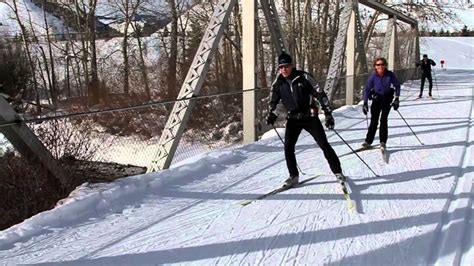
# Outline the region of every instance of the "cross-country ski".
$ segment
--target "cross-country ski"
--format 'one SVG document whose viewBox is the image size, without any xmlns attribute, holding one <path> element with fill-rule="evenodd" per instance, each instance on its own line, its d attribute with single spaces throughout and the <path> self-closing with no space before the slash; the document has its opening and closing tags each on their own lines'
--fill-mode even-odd
<svg viewBox="0 0 474 266">
<path fill-rule="evenodd" d="M 310 181 L 315 179 L 321 175 L 317 175 L 312 177 L 304 179 L 297 184 L 290 186 L 286 185 L 282 185 L 282 186 L 269 192 L 265 194 L 263 194 L 253 199 L 246 200 L 239 203 L 243 206 L 246 206 L 256 201 L 264 199 L 268 197 L 279 193 L 290 189 L 296 188 Z"/>
</svg>

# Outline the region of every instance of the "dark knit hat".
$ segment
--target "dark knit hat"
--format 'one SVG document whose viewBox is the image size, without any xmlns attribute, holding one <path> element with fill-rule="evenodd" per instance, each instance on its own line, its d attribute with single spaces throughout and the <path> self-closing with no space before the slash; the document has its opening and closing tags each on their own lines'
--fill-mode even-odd
<svg viewBox="0 0 474 266">
<path fill-rule="evenodd" d="M 283 52 L 279 55 L 278 60 L 278 65 L 279 63 L 278 67 L 290 64 L 292 64 L 292 60 L 291 56 L 284 52 Z"/>
<path fill-rule="evenodd" d="M 428 58 L 428 55 L 427 54 L 423 54 L 423 58 Z"/>
</svg>

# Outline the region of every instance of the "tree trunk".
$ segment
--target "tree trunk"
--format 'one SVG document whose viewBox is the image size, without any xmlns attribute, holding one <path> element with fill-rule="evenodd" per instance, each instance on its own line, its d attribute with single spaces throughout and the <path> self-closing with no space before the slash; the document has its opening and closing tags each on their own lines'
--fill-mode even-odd
<svg viewBox="0 0 474 266">
<path fill-rule="evenodd" d="M 172 98 L 170 99 L 174 99 L 178 96 L 176 75 L 177 71 L 177 46 L 178 38 L 177 34 L 178 26 L 178 8 L 175 0 L 167 0 L 170 7 L 171 17 L 171 22 L 170 43 L 170 51 L 168 61 L 168 73 L 167 77 L 168 89 L 168 95 Z"/>
<path fill-rule="evenodd" d="M 42 60 L 45 68 L 44 71 L 46 74 L 46 75 L 48 82 L 46 82 L 46 78 L 45 80 L 43 73 L 43 69 L 41 67 L 41 62 L 42 61 L 38 60 L 38 67 L 39 65 L 41 75 L 40 76 L 43 80 L 45 90 L 47 88 L 49 88 L 50 94 L 50 98 L 48 99 L 48 103 L 51 104 L 53 98 L 55 98 L 54 94 L 54 90 L 52 87 L 52 82 L 50 70 L 48 64 L 48 59 L 44 50 L 42 46 L 39 46 L 39 48 L 41 52 Z"/>
<path fill-rule="evenodd" d="M 128 29 L 130 25 L 131 19 L 129 13 L 129 1 L 127 0 L 123 2 L 123 6 L 122 6 L 124 14 L 125 20 L 123 32 L 124 35 L 122 40 L 121 47 L 123 59 L 123 91 L 125 96 L 129 96 L 129 80 L 130 68 L 129 64 L 128 45 Z"/>
<path fill-rule="evenodd" d="M 30 42 L 28 39 L 28 34 L 26 29 L 20 18 L 20 16 L 18 12 L 18 8 L 16 4 L 16 0 L 13 0 L 13 6 L 9 6 L 13 9 L 15 16 L 15 18 L 20 28 L 21 32 L 21 37 L 23 41 L 30 68 L 31 73 L 33 82 L 33 87 L 34 91 L 38 92 L 38 83 L 36 77 L 36 73 L 35 62 L 33 62 L 32 55 L 30 49 Z M 41 112 L 41 108 L 39 102 L 39 97 L 38 93 L 36 93 L 37 97 L 37 111 L 39 115 Z"/>
<path fill-rule="evenodd" d="M 143 51 L 144 50 L 141 39 L 141 28 L 139 27 L 134 27 L 135 29 L 136 37 L 138 45 L 139 57 L 139 61 L 141 73 L 145 88 L 145 92 L 147 96 L 147 99 L 150 100 L 151 98 L 151 93 L 149 85 L 147 68 L 146 65 L 144 58 Z"/>
<path fill-rule="evenodd" d="M 95 11 L 97 0 L 90 0 L 89 3 L 90 3 L 88 17 L 89 21 L 90 41 L 90 53 L 91 57 L 90 61 L 91 67 L 91 82 L 90 87 L 91 85 L 92 99 L 92 104 L 96 104 L 99 103 L 99 99 L 102 97 L 100 89 L 98 73 L 97 56 L 96 45 L 96 41 L 97 37 L 95 28 Z"/>
<path fill-rule="evenodd" d="M 49 29 L 49 25 L 46 16 L 45 9 L 43 9 L 43 13 L 46 30 L 47 45 L 48 47 L 50 66 L 51 72 L 51 80 L 50 87 L 51 99 L 52 103 L 56 108 L 57 102 L 57 96 L 58 98 L 57 91 L 58 91 L 57 84 L 57 80 L 55 70 L 55 65 L 52 48 L 52 43 Z M 45 0 L 43 0 L 43 5 L 45 2 Z"/>
</svg>

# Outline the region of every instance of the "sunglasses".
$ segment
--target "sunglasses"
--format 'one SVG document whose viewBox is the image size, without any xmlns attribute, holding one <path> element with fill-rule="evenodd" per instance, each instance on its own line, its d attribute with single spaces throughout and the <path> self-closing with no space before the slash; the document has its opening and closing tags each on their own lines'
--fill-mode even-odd
<svg viewBox="0 0 474 266">
<path fill-rule="evenodd" d="M 288 68 L 290 68 L 290 65 L 282 65 L 284 66 L 279 66 L 279 69 Z"/>
<path fill-rule="evenodd" d="M 385 66 L 385 64 L 381 63 L 383 64 L 375 64 L 375 66 Z"/>
</svg>

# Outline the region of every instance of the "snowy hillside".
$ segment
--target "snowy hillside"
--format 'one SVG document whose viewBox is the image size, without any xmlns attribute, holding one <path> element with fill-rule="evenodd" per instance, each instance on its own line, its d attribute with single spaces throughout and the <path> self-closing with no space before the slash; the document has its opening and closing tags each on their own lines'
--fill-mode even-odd
<svg viewBox="0 0 474 266">
<path fill-rule="evenodd" d="M 278 265 L 282 264 L 405 265 L 435 264 L 442 265 L 471 265 L 474 260 L 473 237 L 473 162 L 474 74 L 473 41 L 455 45 L 440 54 L 446 40 L 431 38 L 421 44 L 423 53 L 428 53 L 437 63 L 443 56 L 447 62 L 448 70 L 435 69 L 434 99 L 414 100 L 419 91 L 419 81 L 409 81 L 403 85 L 400 112 L 423 143 L 418 141 L 398 113 L 392 111 L 389 118 L 388 165 L 383 162 L 377 149 L 358 154 L 381 176 L 376 177 L 368 169 L 333 132 L 328 131 L 327 136 L 341 159 L 343 170 L 348 177 L 356 207 L 354 211 L 348 211 L 345 202 L 322 154 L 308 134 L 302 133 L 296 148 L 298 164 L 305 173 L 301 179 L 318 176 L 304 185 L 244 206 L 238 203 L 254 198 L 281 185 L 287 173 L 281 141 L 273 132 L 268 132 L 264 139 L 238 149 L 214 152 L 187 159 L 162 172 L 125 178 L 111 184 L 85 185 L 76 190 L 55 209 L 37 215 L 0 233 L 0 264 L 44 263 L 48 265 L 128 265 L 187 264 L 206 265 L 251 264 Z M 347 106 L 334 111 L 337 132 L 355 149 L 362 142 L 366 132 L 366 121 L 360 106 Z M 456 60 L 467 61 L 472 68 L 462 70 L 454 68 L 466 68 L 464 63 Z M 459 56 L 461 47 L 468 47 L 464 56 Z"/>
<path fill-rule="evenodd" d="M 459 17 L 455 20 L 442 23 L 427 22 L 429 29 L 443 30 L 461 30 L 465 24 L 471 30 L 474 26 L 474 19 L 472 15 L 474 9 L 473 5 L 460 1 L 460 3 L 454 3 L 446 7 L 453 6 L 449 9 Z M 104 0 L 98 0 L 96 8 L 96 16 L 100 22 L 118 30 L 122 30 L 121 25 L 124 17 L 123 12 L 124 9 L 122 5 L 126 2 Z M 150 0 L 142 2 L 133 20 L 138 22 L 145 23 L 155 22 L 161 20 L 165 21 L 169 13 L 166 1 L 162 0 Z M 41 8 L 33 4 L 33 0 L 16 0 L 20 17 L 22 22 L 26 23 L 31 20 L 31 25 L 38 35 L 43 35 L 45 32 L 45 21 L 43 11 Z M 0 2 L 0 35 L 13 36 L 20 32 L 19 28 L 14 18 L 14 14 L 11 7 L 13 2 L 12 0 L 4 0 Z M 45 12 L 47 22 L 51 27 L 50 34 L 63 34 L 68 32 L 63 21 L 53 14 Z M 194 2 L 190 0 L 181 0 L 176 2 L 179 6 L 179 10 L 187 10 Z M 282 2 L 277 2 L 278 9 L 281 9 L 280 4 Z M 70 33 L 75 31 L 69 28 Z M 361 4 L 359 8 L 365 8 Z M 416 15 L 411 16 L 416 19 Z M 420 19 L 429 19 L 427 18 L 417 18 Z"/>
<path fill-rule="evenodd" d="M 32 0 L 16 0 L 17 7 L 19 12 L 20 20 L 28 26 L 33 28 L 38 35 L 44 35 L 46 27 L 45 20 L 45 15 L 48 25 L 51 27 L 50 34 L 65 34 L 68 32 L 64 23 L 57 15 L 52 14 L 46 11 L 43 15 L 43 9 L 34 4 Z M 98 0 L 97 3 L 95 15 L 100 22 L 116 29 L 121 30 L 122 24 L 124 17 L 124 6 L 125 2 L 104 0 Z M 165 20 L 169 13 L 167 5 L 164 0 L 150 0 L 143 2 L 132 20 L 138 21 L 143 23 L 153 21 Z M 0 36 L 12 36 L 21 33 L 13 11 L 13 0 L 0 1 Z M 183 1 L 178 1 L 180 9 L 186 10 L 190 4 L 188 0 Z M 75 31 L 69 28 L 69 32 L 75 32 Z M 67 0 L 63 1 L 67 4 Z M 31 19 L 31 24 L 28 23 Z"/>
<path fill-rule="evenodd" d="M 37 35 L 42 35 L 46 34 L 45 14 L 44 14 L 42 9 L 33 4 L 30 0 L 24 0 L 20 1 L 15 1 L 20 19 L 24 23 L 31 21 L 31 26 Z M 14 6 L 11 1 L 0 1 L 0 36 L 14 36 L 20 33 L 20 29 L 18 24 L 15 19 L 15 14 L 13 11 Z M 51 34 L 64 34 L 68 32 L 62 20 L 56 17 L 46 13 L 46 22 L 51 28 Z"/>
<path fill-rule="evenodd" d="M 445 61 L 444 66 L 445 68 L 468 69 L 474 69 L 474 37 L 422 37 L 420 40 L 421 54 L 427 54 L 438 64 L 435 71 L 439 71 L 441 59 Z"/>
</svg>

